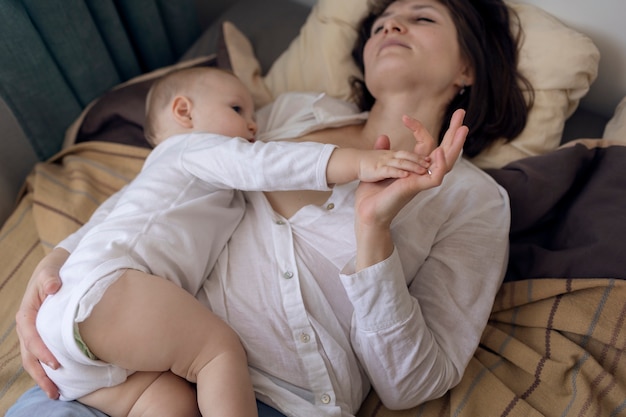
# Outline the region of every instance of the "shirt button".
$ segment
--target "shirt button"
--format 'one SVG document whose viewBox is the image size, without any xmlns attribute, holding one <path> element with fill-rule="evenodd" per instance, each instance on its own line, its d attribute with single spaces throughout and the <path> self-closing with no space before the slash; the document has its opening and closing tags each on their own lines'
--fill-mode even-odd
<svg viewBox="0 0 626 417">
<path fill-rule="evenodd" d="M 327 204 L 326 208 L 327 210 L 331 210 L 334 209 L 335 206 L 334 203 L 331 203 Z"/>
<path fill-rule="evenodd" d="M 280 220 L 276 220 L 275 224 L 280 225 L 284 225 L 285 223 L 284 221 Z"/>
<path fill-rule="evenodd" d="M 300 336 L 300 341 L 303 343 L 308 343 L 310 340 L 310 335 L 306 333 L 302 333 Z"/>
<path fill-rule="evenodd" d="M 329 404 L 331 400 L 331 399 L 330 395 L 326 394 L 322 394 L 321 397 L 321 402 L 324 404 Z"/>
<path fill-rule="evenodd" d="M 293 272 L 289 271 L 287 271 L 283 273 L 283 277 L 286 279 L 291 279 L 293 276 L 294 275 Z"/>
</svg>

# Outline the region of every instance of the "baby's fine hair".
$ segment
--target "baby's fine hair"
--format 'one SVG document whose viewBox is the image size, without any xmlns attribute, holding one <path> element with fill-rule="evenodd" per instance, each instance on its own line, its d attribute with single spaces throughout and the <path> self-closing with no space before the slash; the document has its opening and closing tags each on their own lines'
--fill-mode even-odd
<svg viewBox="0 0 626 417">
<path fill-rule="evenodd" d="M 191 96 L 198 82 L 211 73 L 225 73 L 235 76 L 230 72 L 216 67 L 198 66 L 179 69 L 174 69 L 156 80 L 149 89 L 146 99 L 144 129 L 144 135 L 149 144 L 154 147 L 159 141 L 159 134 L 161 134 L 160 123 L 160 114 L 171 102 L 177 95 Z"/>
</svg>

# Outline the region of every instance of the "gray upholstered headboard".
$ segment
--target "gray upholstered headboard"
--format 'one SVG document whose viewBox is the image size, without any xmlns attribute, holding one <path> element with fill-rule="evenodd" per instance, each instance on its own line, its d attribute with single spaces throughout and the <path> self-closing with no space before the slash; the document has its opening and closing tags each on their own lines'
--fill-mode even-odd
<svg viewBox="0 0 626 417">
<path fill-rule="evenodd" d="M 194 8 L 194 0 L 138 0 L 116 1 L 86 0 L 9 0 L 0 2 L 0 95 L 10 108 L 22 127 L 39 159 L 45 159 L 60 150 L 65 130 L 89 102 L 113 86 L 143 72 L 172 63 L 179 58 L 200 34 L 200 28 Z"/>
</svg>

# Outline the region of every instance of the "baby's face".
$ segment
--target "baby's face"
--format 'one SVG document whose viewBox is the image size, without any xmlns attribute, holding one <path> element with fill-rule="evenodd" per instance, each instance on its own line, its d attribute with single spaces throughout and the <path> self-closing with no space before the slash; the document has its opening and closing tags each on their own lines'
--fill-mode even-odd
<svg viewBox="0 0 626 417">
<path fill-rule="evenodd" d="M 198 131 L 204 131 L 233 137 L 237 136 L 253 141 L 257 130 L 254 114 L 254 107 L 252 98 L 249 92 L 237 78 L 227 73 L 211 73 L 203 87 L 203 92 L 194 106 L 193 113 L 194 128 Z"/>
</svg>

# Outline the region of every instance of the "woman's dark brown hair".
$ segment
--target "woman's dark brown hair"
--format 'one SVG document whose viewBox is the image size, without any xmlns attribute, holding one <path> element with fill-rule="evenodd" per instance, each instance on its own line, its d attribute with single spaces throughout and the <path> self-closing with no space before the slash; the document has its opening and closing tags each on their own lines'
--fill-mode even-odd
<svg viewBox="0 0 626 417">
<path fill-rule="evenodd" d="M 447 8 L 455 24 L 461 52 L 474 71 L 474 84 L 465 88 L 465 92 L 456 96 L 449 104 L 445 113 L 439 139 L 440 141 L 448 126 L 452 113 L 460 107 L 466 110 L 465 123 L 470 129 L 464 148 L 464 155 L 471 157 L 475 156 L 498 139 L 512 140 L 523 130 L 534 96 L 531 85 L 517 70 L 519 41 L 522 32 L 520 27 L 517 37 L 510 28 L 512 23 L 519 25 L 519 17 L 501 0 L 437 0 Z M 358 37 L 351 55 L 363 73 L 363 49 L 370 36 L 372 26 L 375 21 L 394 0 L 370 0 L 370 12 L 361 23 Z M 362 110 L 370 110 L 376 100 L 367 89 L 362 79 L 352 79 L 353 98 Z M 522 86 L 529 92 L 528 97 L 524 97 Z"/>
</svg>

